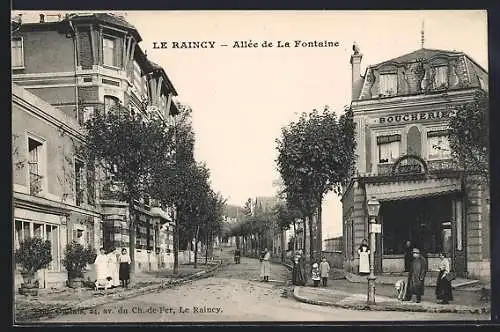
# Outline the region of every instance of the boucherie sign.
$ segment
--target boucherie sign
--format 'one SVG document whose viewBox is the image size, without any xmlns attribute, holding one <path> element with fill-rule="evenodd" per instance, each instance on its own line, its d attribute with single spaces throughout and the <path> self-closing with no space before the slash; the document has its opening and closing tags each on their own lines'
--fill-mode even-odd
<svg viewBox="0 0 500 332">
<path fill-rule="evenodd" d="M 383 117 L 379 117 L 379 123 L 381 124 L 388 123 L 409 122 L 431 120 L 436 120 L 441 119 L 448 118 L 456 114 L 456 110 L 445 110 L 441 111 L 435 111 L 417 112 L 398 114 L 392 114 L 388 116 Z"/>
</svg>

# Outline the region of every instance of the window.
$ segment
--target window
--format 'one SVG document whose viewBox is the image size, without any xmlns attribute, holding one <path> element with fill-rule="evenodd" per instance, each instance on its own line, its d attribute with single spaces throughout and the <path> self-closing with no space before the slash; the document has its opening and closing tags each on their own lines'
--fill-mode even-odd
<svg viewBox="0 0 500 332">
<path fill-rule="evenodd" d="M 92 206 L 96 205 L 95 204 L 95 183 L 96 179 L 95 178 L 95 168 L 91 165 L 87 165 L 87 170 L 86 174 L 87 178 L 87 203 Z"/>
<path fill-rule="evenodd" d="M 103 63 L 104 65 L 115 66 L 117 65 L 116 60 L 115 53 L 116 55 L 115 44 L 115 38 L 105 37 L 103 39 Z"/>
<path fill-rule="evenodd" d="M 379 151 L 379 163 L 391 163 L 398 159 L 400 155 L 400 145 L 401 135 L 397 134 L 395 135 L 385 136 L 381 136 L 377 137 L 377 143 Z"/>
<path fill-rule="evenodd" d="M 75 195 L 76 193 L 75 199 L 76 205 L 79 206 L 83 203 L 84 197 L 84 164 L 81 160 L 75 159 Z"/>
<path fill-rule="evenodd" d="M 451 151 L 448 138 L 448 133 L 446 130 L 440 131 L 428 132 L 427 136 L 428 156 L 429 159 L 445 159 L 451 157 Z"/>
<path fill-rule="evenodd" d="M 445 66 L 434 67 L 435 71 L 434 82 L 433 81 L 434 87 L 435 89 L 446 88 L 448 85 L 448 68 L 449 67 Z"/>
<path fill-rule="evenodd" d="M 89 121 L 92 117 L 93 113 L 94 115 L 95 110 L 94 106 L 80 106 L 79 108 L 78 117 L 78 121 L 80 125 L 80 126 L 84 127 L 87 121 Z"/>
<path fill-rule="evenodd" d="M 19 37 L 11 40 L 11 54 L 12 68 L 23 68 L 24 66 L 23 38 Z"/>
<path fill-rule="evenodd" d="M 42 173 L 42 166 L 43 166 L 41 162 L 42 158 L 42 151 L 43 143 L 31 138 L 28 138 L 28 143 L 29 159 L 28 163 L 29 167 L 30 191 L 30 195 L 35 195 L 39 193 L 43 190 Z"/>
<path fill-rule="evenodd" d="M 397 74 L 381 74 L 380 77 L 380 94 L 384 96 L 391 96 L 397 94 Z"/>
<path fill-rule="evenodd" d="M 15 220 L 15 225 L 14 244 L 16 249 L 20 247 L 20 243 L 26 239 L 33 237 L 38 237 L 44 240 L 49 240 L 51 244 L 51 250 L 52 260 L 48 268 L 50 270 L 58 270 L 59 268 L 60 255 L 59 250 L 59 229 L 57 225 L 52 225 L 41 222 L 32 222 L 17 220 Z"/>
<path fill-rule="evenodd" d="M 116 110 L 119 104 L 119 99 L 113 96 L 105 96 L 104 99 L 104 105 L 105 113 L 110 112 L 108 111 Z"/>
</svg>

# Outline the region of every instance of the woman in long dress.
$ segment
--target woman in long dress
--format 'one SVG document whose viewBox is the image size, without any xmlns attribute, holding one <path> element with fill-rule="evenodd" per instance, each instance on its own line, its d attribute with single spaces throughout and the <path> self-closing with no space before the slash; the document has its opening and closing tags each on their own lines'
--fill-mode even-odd
<svg viewBox="0 0 500 332">
<path fill-rule="evenodd" d="M 124 288 L 128 288 L 128 285 L 130 277 L 130 268 L 131 260 L 125 248 L 123 248 L 122 251 L 121 255 L 119 257 L 120 266 L 119 269 L 119 278 Z"/>
<path fill-rule="evenodd" d="M 270 253 L 266 247 L 263 253 L 261 264 L 261 268 L 260 275 L 264 282 L 268 282 L 269 281 L 270 271 L 270 264 L 269 260 L 270 258 Z"/>
<path fill-rule="evenodd" d="M 436 296 L 438 301 L 439 299 L 441 304 L 447 304 L 453 300 L 452 292 L 451 281 L 448 280 L 446 276 L 450 273 L 450 263 L 448 259 L 445 254 L 446 253 L 441 253 L 440 256 L 439 270 L 440 270 L 437 280 L 436 289 Z"/>
<path fill-rule="evenodd" d="M 359 248 L 358 247 L 359 263 L 359 274 L 361 275 L 365 275 L 369 274 L 370 270 L 369 269 L 369 260 L 370 250 L 368 246 L 367 241 L 366 239 L 363 239 L 361 244 Z"/>
<path fill-rule="evenodd" d="M 294 261 L 293 280 L 293 284 L 299 286 L 304 286 L 306 283 L 305 264 L 303 256 L 302 258 L 302 253 L 300 250 L 295 254 Z"/>
<path fill-rule="evenodd" d="M 112 287 L 116 287 L 120 286 L 119 271 L 119 254 L 117 249 L 113 248 L 108 254 L 108 266 L 109 274 L 112 279 Z"/>
<path fill-rule="evenodd" d="M 100 248 L 99 254 L 97 256 L 94 262 L 94 266 L 96 275 L 96 281 L 100 283 L 105 283 L 107 278 L 109 277 L 108 268 L 108 259 L 106 255 L 105 254 L 104 248 Z"/>
</svg>

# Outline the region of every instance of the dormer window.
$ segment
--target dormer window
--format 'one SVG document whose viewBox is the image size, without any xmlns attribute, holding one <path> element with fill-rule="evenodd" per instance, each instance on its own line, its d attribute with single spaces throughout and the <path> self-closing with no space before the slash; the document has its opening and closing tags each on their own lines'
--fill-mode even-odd
<svg viewBox="0 0 500 332">
<path fill-rule="evenodd" d="M 443 89 L 448 87 L 448 67 L 446 66 L 439 66 L 434 68 L 435 72 L 434 80 L 433 85 L 434 85 L 434 89 Z"/>
<path fill-rule="evenodd" d="M 397 74 L 395 73 L 383 73 L 385 74 L 380 74 L 380 94 L 383 96 L 392 96 L 397 94 Z"/>
</svg>

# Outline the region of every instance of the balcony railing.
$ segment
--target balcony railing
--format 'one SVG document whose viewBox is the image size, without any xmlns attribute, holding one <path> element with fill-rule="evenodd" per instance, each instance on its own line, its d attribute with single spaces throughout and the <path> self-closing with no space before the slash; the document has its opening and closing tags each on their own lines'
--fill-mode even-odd
<svg viewBox="0 0 500 332">
<path fill-rule="evenodd" d="M 33 195 L 38 195 L 42 190 L 42 181 L 43 177 L 35 173 L 30 172 L 30 194 Z"/>
<path fill-rule="evenodd" d="M 458 164 L 452 159 L 443 159 L 441 160 L 430 160 L 426 161 L 427 167 L 428 172 L 431 172 L 447 170 L 455 170 L 459 169 Z M 390 175 L 394 164 L 392 163 L 388 163 L 386 164 L 378 164 L 377 169 L 377 175 Z M 415 166 L 417 165 L 400 165 L 405 167 Z"/>
</svg>

